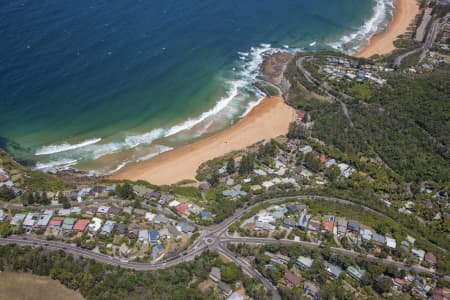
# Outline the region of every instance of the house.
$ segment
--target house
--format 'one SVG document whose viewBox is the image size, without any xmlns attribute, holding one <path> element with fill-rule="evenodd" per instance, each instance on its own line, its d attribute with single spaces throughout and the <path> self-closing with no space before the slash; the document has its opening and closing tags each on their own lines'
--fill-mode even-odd
<svg viewBox="0 0 450 300">
<path fill-rule="evenodd" d="M 80 232 L 84 232 L 88 226 L 90 222 L 89 220 L 84 219 L 80 219 L 76 221 L 74 225 L 73 230 Z"/>
<path fill-rule="evenodd" d="M 387 247 L 388 247 L 392 249 L 396 249 L 396 240 L 394 238 L 386 237 L 386 243 Z"/>
<path fill-rule="evenodd" d="M 215 282 L 217 282 L 216 283 L 221 281 L 221 271 L 220 269 L 216 267 L 212 267 L 210 272 L 209 274 L 209 278 Z"/>
<path fill-rule="evenodd" d="M 176 200 L 173 200 L 169 202 L 168 205 L 170 207 L 176 207 L 181 204 L 180 203 L 180 202 Z"/>
<path fill-rule="evenodd" d="M 317 300 L 320 298 L 319 295 L 319 289 L 313 282 L 309 281 L 305 281 L 304 286 L 304 290 L 306 294 L 312 297 L 312 299 Z"/>
<path fill-rule="evenodd" d="M 119 235 L 124 235 L 125 233 L 125 224 L 123 223 L 119 223 L 117 226 L 117 231 Z"/>
<path fill-rule="evenodd" d="M 232 290 L 229 286 L 229 285 L 221 281 L 218 284 L 219 289 L 226 295 L 224 296 L 229 296 L 231 295 L 233 291 Z"/>
<path fill-rule="evenodd" d="M 158 233 L 161 239 L 165 239 L 170 237 L 170 233 L 168 229 L 168 228 L 165 227 L 161 229 L 158 232 Z"/>
<path fill-rule="evenodd" d="M 19 213 L 19 214 L 14 215 L 10 222 L 10 225 L 14 226 L 18 226 L 21 225 L 26 217 L 26 215 L 24 214 Z"/>
<path fill-rule="evenodd" d="M 324 262 L 325 268 L 328 273 L 332 278 L 333 279 L 337 279 L 343 271 L 342 270 L 339 266 L 331 264 L 332 263 Z"/>
<path fill-rule="evenodd" d="M 110 208 L 108 214 L 111 216 L 117 216 L 121 213 L 122 209 L 118 207 L 114 206 L 113 206 L 111 207 Z"/>
<path fill-rule="evenodd" d="M 95 215 L 97 211 L 97 207 L 91 206 L 87 207 L 85 207 L 82 209 L 82 213 L 83 215 L 87 215 L 91 216 Z M 60 215 L 59 211 L 58 214 Z"/>
<path fill-rule="evenodd" d="M 308 229 L 312 231 L 319 232 L 320 230 L 321 223 L 319 221 L 315 220 L 312 220 L 309 222 Z"/>
<path fill-rule="evenodd" d="M 92 217 L 90 224 L 88 226 L 89 230 L 94 233 L 99 231 L 103 222 L 101 219 L 94 217 L 93 219 Z"/>
<path fill-rule="evenodd" d="M 64 218 L 60 217 L 53 217 L 50 221 L 48 225 L 49 230 L 50 229 L 54 229 L 57 230 L 61 228 Z"/>
<path fill-rule="evenodd" d="M 185 233 L 192 233 L 194 231 L 194 227 L 184 222 L 179 222 L 177 225 L 177 226 L 179 229 L 181 231 Z"/>
<path fill-rule="evenodd" d="M 361 239 L 366 242 L 372 240 L 372 231 L 368 229 L 361 229 L 360 233 L 361 235 Z"/>
<path fill-rule="evenodd" d="M 312 152 L 312 150 L 313 150 L 311 146 L 307 145 L 303 147 L 298 150 L 304 154 L 306 154 Z"/>
<path fill-rule="evenodd" d="M 182 234 L 175 226 L 171 225 L 170 226 L 169 224 L 168 229 L 170 233 L 173 237 L 175 240 L 179 240 L 181 238 Z"/>
<path fill-rule="evenodd" d="M 169 220 L 168 219 L 167 217 L 161 214 L 155 217 L 154 222 L 156 224 L 167 224 Z"/>
<path fill-rule="evenodd" d="M 146 193 L 152 192 L 152 190 L 142 185 L 134 185 L 133 187 L 133 191 L 140 197 L 144 197 Z"/>
<path fill-rule="evenodd" d="M 146 221 L 152 222 L 155 219 L 156 215 L 150 212 L 146 212 L 145 215 L 145 217 L 144 217 Z"/>
<path fill-rule="evenodd" d="M 372 240 L 373 242 L 379 245 L 384 245 L 385 243 L 385 237 L 382 235 L 375 233 L 374 235 L 373 233 Z"/>
<path fill-rule="evenodd" d="M 160 238 L 159 234 L 157 230 L 154 229 L 150 231 L 149 235 L 149 239 L 152 244 L 157 244 L 160 239 Z"/>
<path fill-rule="evenodd" d="M 276 227 L 273 225 L 269 223 L 258 221 L 257 220 L 254 224 L 254 230 L 257 231 L 263 230 L 267 231 L 271 231 L 275 230 Z"/>
<path fill-rule="evenodd" d="M 322 224 L 324 229 L 325 230 L 329 232 L 333 232 L 334 224 L 334 216 L 329 216 L 328 218 L 324 220 Z"/>
<path fill-rule="evenodd" d="M 200 216 L 201 214 L 202 219 L 211 219 L 212 217 L 212 213 L 208 211 L 207 211 L 203 210 L 205 211 L 201 211 Z"/>
<path fill-rule="evenodd" d="M 360 280 L 361 280 L 365 273 L 365 270 L 362 270 L 356 267 L 356 268 L 352 266 L 349 266 L 346 271 L 347 271 L 348 274 L 355 279 Z"/>
<path fill-rule="evenodd" d="M 164 250 L 164 246 L 161 244 L 157 245 L 155 245 L 152 249 L 152 260 L 156 260 L 161 254 Z"/>
<path fill-rule="evenodd" d="M 24 221 L 23 222 L 23 227 L 28 228 L 32 228 L 36 225 L 39 218 L 39 214 L 35 213 L 29 213 L 26 217 Z"/>
<path fill-rule="evenodd" d="M 266 256 L 270 257 L 271 262 L 273 262 L 279 264 L 283 264 L 287 265 L 290 261 L 290 258 L 287 256 L 283 255 L 280 253 L 274 254 L 270 252 L 266 251 L 265 254 Z"/>
<path fill-rule="evenodd" d="M 106 186 L 105 190 L 108 192 L 113 192 L 115 191 L 117 186 L 116 184 L 112 184 L 111 186 Z"/>
<path fill-rule="evenodd" d="M 427 252 L 424 258 L 426 259 L 424 260 L 433 266 L 435 266 L 437 262 L 437 260 L 434 254 L 430 252 Z"/>
<path fill-rule="evenodd" d="M 161 197 L 161 193 L 159 192 L 149 192 L 145 194 L 144 198 L 147 200 L 157 200 Z"/>
<path fill-rule="evenodd" d="M 299 218 L 297 225 L 299 227 L 302 229 L 306 229 L 308 224 L 311 217 L 311 215 L 303 213 L 302 213 Z"/>
<path fill-rule="evenodd" d="M 284 219 L 283 222 L 283 226 L 288 228 L 292 228 L 296 226 L 296 222 L 288 219 Z"/>
<path fill-rule="evenodd" d="M 173 201 L 174 199 L 174 197 L 170 195 L 166 194 L 162 194 L 164 195 L 161 195 L 160 200 L 157 202 L 161 205 L 164 205 L 169 203 Z"/>
<path fill-rule="evenodd" d="M 347 227 L 348 231 L 356 233 L 359 233 L 360 229 L 360 227 L 359 223 L 356 222 L 352 220 L 349 220 L 347 224 Z"/>
<path fill-rule="evenodd" d="M 236 292 L 234 292 L 225 300 L 244 300 L 245 298 L 245 297 Z"/>
<path fill-rule="evenodd" d="M 326 168 L 327 167 L 328 168 L 332 166 L 337 164 L 336 160 L 335 159 L 331 159 L 329 160 L 325 163 Z"/>
<path fill-rule="evenodd" d="M 53 215 L 53 211 L 51 210 L 45 210 L 43 214 L 40 216 L 38 221 L 37 222 L 36 227 L 41 228 L 47 227 Z"/>
<path fill-rule="evenodd" d="M 71 210 L 69 209 L 62 209 L 58 210 L 58 215 L 61 216 L 70 216 L 71 212 Z"/>
<path fill-rule="evenodd" d="M 139 233 L 139 229 L 140 227 L 139 225 L 135 223 L 132 223 L 128 225 L 128 229 L 127 236 L 130 238 L 134 238 L 138 237 Z"/>
<path fill-rule="evenodd" d="M 139 233 L 138 238 L 140 242 L 144 242 L 149 240 L 149 233 L 147 229 L 142 229 L 138 231 L 140 232 Z"/>
<path fill-rule="evenodd" d="M 300 268 L 307 269 L 311 268 L 312 264 L 313 264 L 313 260 L 309 257 L 300 256 L 297 258 L 296 265 L 300 267 Z"/>
<path fill-rule="evenodd" d="M 405 280 L 404 280 L 400 278 L 396 278 L 392 280 L 393 282 L 394 287 L 398 290 L 402 290 L 405 284 L 406 284 Z"/>
<path fill-rule="evenodd" d="M 177 212 L 181 214 L 187 214 L 189 207 L 186 203 L 183 203 L 179 204 L 176 208 Z"/>
<path fill-rule="evenodd" d="M 111 220 L 107 220 L 100 231 L 104 234 L 108 234 L 108 235 L 112 233 L 116 222 Z"/>
<path fill-rule="evenodd" d="M 337 232 L 339 235 L 344 234 L 347 232 L 347 221 L 345 220 L 338 220 L 337 223 Z"/>
<path fill-rule="evenodd" d="M 82 211 L 80 207 L 74 207 L 70 208 L 70 214 L 73 215 L 77 215 L 81 214 Z"/>
<path fill-rule="evenodd" d="M 66 217 L 63 222 L 61 229 L 65 231 L 69 231 L 73 229 L 74 225 L 77 220 L 76 218 Z"/>
<path fill-rule="evenodd" d="M 101 205 L 103 206 L 99 206 L 97 210 L 97 213 L 104 214 L 108 214 L 108 213 L 110 209 L 110 207 L 108 206 Z"/>
<path fill-rule="evenodd" d="M 287 285 L 287 286 L 291 288 L 296 287 L 301 283 L 302 279 L 302 277 L 300 276 L 298 276 L 288 271 L 289 272 L 286 272 L 284 277 L 286 281 Z"/>
<path fill-rule="evenodd" d="M 3 210 L 0 210 L 0 222 L 3 222 L 6 218 L 7 216 Z"/>
<path fill-rule="evenodd" d="M 133 214 L 138 217 L 144 217 L 147 211 L 144 209 L 135 208 L 134 210 L 133 208 Z"/>
<path fill-rule="evenodd" d="M 306 209 L 306 205 L 302 203 L 292 203 L 287 206 L 288 211 L 293 212 L 302 211 Z"/>
</svg>

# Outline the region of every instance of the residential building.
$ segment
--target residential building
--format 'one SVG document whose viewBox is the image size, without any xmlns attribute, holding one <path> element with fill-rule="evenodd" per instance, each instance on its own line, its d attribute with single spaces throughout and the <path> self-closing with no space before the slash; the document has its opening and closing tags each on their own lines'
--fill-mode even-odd
<svg viewBox="0 0 450 300">
<path fill-rule="evenodd" d="M 392 280 L 393 282 L 394 287 L 398 290 L 402 290 L 405 284 L 406 284 L 405 280 L 404 280 L 400 278 L 396 278 Z"/>
<path fill-rule="evenodd" d="M 143 242 L 147 241 L 148 243 L 149 237 L 149 233 L 147 229 L 142 229 L 138 231 L 140 232 L 139 233 L 138 238 L 140 242 Z"/>
<path fill-rule="evenodd" d="M 118 223 L 117 227 L 117 231 L 119 235 L 124 235 L 125 233 L 125 229 L 126 227 L 124 223 Z"/>
<path fill-rule="evenodd" d="M 292 220 L 286 219 L 284 219 L 283 222 L 283 226 L 288 228 L 292 228 L 296 226 L 296 222 Z"/>
<path fill-rule="evenodd" d="M 320 299 L 319 294 L 320 290 L 319 289 L 313 282 L 309 281 L 305 281 L 304 286 L 304 290 L 306 294 L 312 297 L 313 298 L 311 299 L 318 300 Z"/>
<path fill-rule="evenodd" d="M 273 225 L 269 223 L 258 221 L 257 220 L 254 224 L 254 230 L 257 231 L 262 231 L 260 230 L 266 231 L 270 231 L 268 232 L 275 230 L 276 227 Z"/>
<path fill-rule="evenodd" d="M 158 233 L 160 237 L 160 239 L 165 239 L 170 237 L 170 233 L 168 229 L 168 228 L 165 227 L 161 229 L 158 232 Z"/>
<path fill-rule="evenodd" d="M 181 214 L 187 214 L 189 207 L 186 203 L 183 203 L 179 204 L 176 208 L 177 212 Z"/>
<path fill-rule="evenodd" d="M 379 245 L 384 245 L 385 243 L 385 237 L 383 235 L 375 233 L 374 235 L 373 233 L 372 240 L 373 242 Z"/>
<path fill-rule="evenodd" d="M 58 215 L 61 216 L 70 216 L 71 212 L 71 210 L 69 209 L 62 209 L 58 210 Z"/>
<path fill-rule="evenodd" d="M 51 210 L 45 210 L 41 215 L 39 218 L 39 219 L 36 224 L 36 227 L 40 228 L 44 228 L 47 227 L 53 215 L 53 211 Z"/>
<path fill-rule="evenodd" d="M 359 233 L 360 229 L 360 225 L 356 221 L 350 220 L 349 220 L 347 224 L 347 227 L 348 231 L 356 233 Z"/>
<path fill-rule="evenodd" d="M 160 239 L 160 238 L 159 234 L 157 230 L 154 229 L 150 231 L 149 235 L 149 239 L 152 244 L 157 244 Z"/>
<path fill-rule="evenodd" d="M 101 219 L 94 217 L 93 219 L 92 217 L 90 224 L 88 226 L 89 230 L 94 233 L 99 231 L 103 222 Z"/>
<path fill-rule="evenodd" d="M 118 207 L 114 206 L 113 206 L 111 207 L 110 208 L 108 214 L 111 216 L 117 216 L 121 213 L 122 209 Z"/>
<path fill-rule="evenodd" d="M 396 249 L 396 240 L 394 238 L 386 237 L 386 243 L 387 247 L 388 247 L 392 249 Z"/>
<path fill-rule="evenodd" d="M 286 265 L 290 262 L 290 258 L 287 256 L 283 255 L 280 253 L 274 254 L 270 252 L 266 251 L 265 254 L 266 256 L 270 257 L 271 261 L 278 264 L 286 264 Z"/>
<path fill-rule="evenodd" d="M 311 268 L 312 264 L 313 264 L 313 260 L 309 257 L 300 256 L 297 258 L 296 265 L 304 269 L 307 269 Z"/>
<path fill-rule="evenodd" d="M 155 219 L 156 215 L 150 212 L 146 212 L 145 215 L 145 217 L 144 217 L 146 221 L 152 222 Z"/>
<path fill-rule="evenodd" d="M 371 241 L 372 239 L 372 231 L 368 229 L 363 229 L 360 231 L 361 237 L 361 239 L 366 242 Z"/>
<path fill-rule="evenodd" d="M 108 234 L 108 235 L 112 233 L 116 222 L 111 220 L 107 220 L 103 226 L 101 232 L 104 234 Z"/>
<path fill-rule="evenodd" d="M 7 216 L 3 210 L 0 210 L 0 222 L 2 222 L 6 219 L 6 215 Z"/>
<path fill-rule="evenodd" d="M 325 268 L 328 273 L 333 279 L 337 279 L 343 271 L 342 270 L 339 266 L 331 264 L 332 263 L 324 262 Z"/>
<path fill-rule="evenodd" d="M 170 226 L 169 224 L 168 229 L 170 233 L 173 237 L 175 240 L 179 240 L 181 238 L 182 234 L 175 226 L 171 225 Z"/>
<path fill-rule="evenodd" d="M 201 214 L 202 219 L 211 219 L 212 217 L 212 213 L 208 211 L 201 211 L 200 216 Z"/>
<path fill-rule="evenodd" d="M 360 280 L 361 280 L 365 273 L 365 270 L 362 270 L 356 267 L 350 266 L 347 269 L 347 273 L 352 277 L 355 279 Z"/>
<path fill-rule="evenodd" d="M 19 213 L 15 215 L 14 215 L 10 222 L 10 225 L 14 226 L 18 226 L 21 225 L 26 217 L 26 215 L 24 214 Z"/>
<path fill-rule="evenodd" d="M 97 213 L 104 214 L 108 214 L 108 213 L 110 209 L 110 207 L 108 206 L 101 205 L 103 206 L 99 206 L 97 210 Z"/>
<path fill-rule="evenodd" d="M 50 229 L 54 229 L 57 230 L 61 228 L 64 218 L 60 217 L 53 217 L 50 221 L 48 225 L 49 230 Z"/>
<path fill-rule="evenodd" d="M 209 274 L 209 278 L 215 282 L 217 282 L 216 283 L 221 281 L 221 271 L 220 269 L 216 267 L 212 267 L 210 272 Z"/>
<path fill-rule="evenodd" d="M 329 232 L 333 232 L 334 224 L 334 216 L 330 216 L 324 220 L 322 224 L 324 229 L 325 230 Z"/>
<path fill-rule="evenodd" d="M 192 233 L 194 231 L 194 227 L 184 222 L 179 222 L 177 225 L 177 229 L 178 227 L 180 231 L 186 233 Z"/>
<path fill-rule="evenodd" d="M 155 217 L 154 222 L 156 224 L 167 224 L 169 220 L 168 219 L 167 217 L 161 214 Z"/>
<path fill-rule="evenodd" d="M 73 230 L 80 232 L 84 232 L 88 226 L 90 222 L 89 220 L 84 219 L 80 219 L 76 221 L 74 225 Z"/>
<path fill-rule="evenodd" d="M 245 298 L 245 297 L 236 292 L 234 292 L 225 300 L 244 300 Z"/>
<path fill-rule="evenodd" d="M 39 214 L 37 213 L 29 213 L 26 217 L 24 221 L 23 222 L 23 227 L 28 228 L 33 228 L 37 223 L 39 218 Z"/>
<path fill-rule="evenodd" d="M 310 220 L 308 227 L 308 229 L 312 231 L 319 232 L 320 230 L 321 222 L 317 220 Z"/>
<path fill-rule="evenodd" d="M 63 222 L 61 229 L 65 231 L 69 231 L 73 229 L 74 225 L 77 220 L 76 218 L 66 217 Z"/>
<path fill-rule="evenodd" d="M 437 262 L 437 260 L 434 254 L 430 252 L 427 252 L 424 258 L 426 262 L 427 262 L 433 266 L 435 266 Z"/>
<path fill-rule="evenodd" d="M 311 215 L 303 213 L 301 213 L 301 214 L 298 221 L 297 226 L 301 228 L 302 229 L 306 229 L 308 225 L 309 221 L 311 217 Z"/>
<path fill-rule="evenodd" d="M 219 289 L 223 292 L 225 296 L 230 296 L 232 293 L 233 292 L 229 285 L 221 281 L 218 284 Z"/>
<path fill-rule="evenodd" d="M 164 250 L 164 246 L 161 244 L 157 245 L 155 245 L 152 249 L 152 260 L 156 260 L 161 254 Z"/>
<path fill-rule="evenodd" d="M 337 223 L 337 233 L 340 235 L 345 234 L 347 231 L 347 221 L 345 220 L 338 220 Z"/>
<path fill-rule="evenodd" d="M 287 286 L 291 288 L 296 287 L 301 283 L 302 279 L 302 277 L 300 276 L 298 276 L 288 271 L 289 272 L 286 272 L 284 277 L 286 281 L 287 285 Z"/>
</svg>

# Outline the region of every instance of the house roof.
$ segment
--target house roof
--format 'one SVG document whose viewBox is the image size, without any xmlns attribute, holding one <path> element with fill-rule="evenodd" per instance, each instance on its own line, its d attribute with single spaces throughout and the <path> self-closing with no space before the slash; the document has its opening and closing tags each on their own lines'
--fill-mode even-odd
<svg viewBox="0 0 450 300">
<path fill-rule="evenodd" d="M 437 260 L 434 254 L 430 252 L 427 252 L 425 256 L 425 260 L 430 263 L 435 264 L 436 264 Z"/>
<path fill-rule="evenodd" d="M 333 231 L 334 223 L 333 221 L 325 220 L 324 222 L 323 220 L 323 225 L 324 229 L 331 232 Z"/>
<path fill-rule="evenodd" d="M 199 214 L 201 214 L 201 217 L 206 218 L 210 218 L 212 217 L 212 213 L 208 211 L 203 211 Z"/>
<path fill-rule="evenodd" d="M 75 223 L 77 219 L 73 218 L 65 218 L 62 225 L 62 229 L 65 230 L 72 230 Z"/>
<path fill-rule="evenodd" d="M 179 222 L 177 226 L 180 227 L 181 231 L 188 233 L 193 232 L 194 229 L 193 226 L 190 225 L 184 222 Z"/>
<path fill-rule="evenodd" d="M 297 285 L 301 283 L 302 278 L 300 276 L 294 275 L 294 274 L 290 272 L 286 272 L 285 275 L 285 279 L 290 283 L 296 286 Z"/>
<path fill-rule="evenodd" d="M 166 216 L 162 215 L 157 215 L 154 220 L 155 223 L 160 224 L 158 223 L 166 224 L 168 222 L 168 218 Z"/>
<path fill-rule="evenodd" d="M 151 241 L 155 241 L 159 240 L 159 234 L 157 230 L 154 229 L 150 231 L 149 236 Z"/>
<path fill-rule="evenodd" d="M 187 212 L 189 207 L 188 206 L 186 203 L 183 203 L 179 204 L 176 208 L 176 209 L 178 212 L 183 214 Z"/>
<path fill-rule="evenodd" d="M 299 256 L 297 259 L 297 264 L 298 264 L 305 267 L 310 268 L 312 266 L 313 262 L 313 260 L 309 257 Z"/>
<path fill-rule="evenodd" d="M 49 226 L 55 227 L 59 227 L 61 226 L 64 219 L 65 218 L 59 217 L 53 217 L 50 221 L 48 225 Z"/>
<path fill-rule="evenodd" d="M 81 219 L 75 222 L 73 229 L 77 231 L 84 231 L 89 224 L 91 220 Z"/>
</svg>

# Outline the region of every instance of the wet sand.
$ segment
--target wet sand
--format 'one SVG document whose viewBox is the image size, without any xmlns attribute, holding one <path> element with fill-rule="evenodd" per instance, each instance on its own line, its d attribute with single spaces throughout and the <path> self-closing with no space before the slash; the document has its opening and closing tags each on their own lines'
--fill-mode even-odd
<svg viewBox="0 0 450 300">
<path fill-rule="evenodd" d="M 245 117 L 237 123 L 230 127 L 218 133 L 190 144 L 162 154 L 150 160 L 143 162 L 131 164 L 125 167 L 111 177 L 115 179 L 145 180 L 157 185 L 168 184 L 173 184 L 186 179 L 195 179 L 197 169 L 204 162 L 237 150 L 243 149 L 261 140 L 273 138 L 287 133 L 290 122 L 294 119 L 295 112 L 293 108 L 287 105 L 281 97 L 266 98 Z"/>
<path fill-rule="evenodd" d="M 370 57 L 376 54 L 381 54 L 379 55 L 387 54 L 396 49 L 393 42 L 398 38 L 398 36 L 406 32 L 409 26 L 414 20 L 419 11 L 419 7 L 416 0 L 395 0 L 395 10 L 393 19 L 385 32 L 373 36 L 368 45 L 354 56 L 359 57 Z"/>
</svg>

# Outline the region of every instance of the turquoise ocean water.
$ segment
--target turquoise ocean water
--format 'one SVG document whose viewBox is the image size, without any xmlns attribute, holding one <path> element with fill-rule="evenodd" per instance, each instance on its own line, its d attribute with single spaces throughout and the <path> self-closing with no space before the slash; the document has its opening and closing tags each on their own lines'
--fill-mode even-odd
<svg viewBox="0 0 450 300">
<path fill-rule="evenodd" d="M 289 51 L 296 49 L 317 50 L 331 47 L 354 51 L 389 20 L 392 9 L 392 0 L 227 0 L 179 0 L 149 1 L 115 0 L 111 1 L 3 0 L 0 4 L 0 144 L 20 159 L 34 161 L 36 168 L 45 169 L 63 168 L 69 166 L 108 173 L 132 161 L 146 160 L 162 152 L 230 125 L 244 115 L 262 96 L 253 86 L 257 76 L 263 53 L 283 49 Z"/>
</svg>

